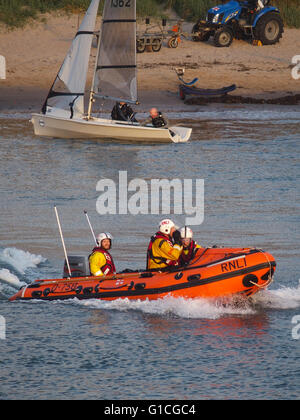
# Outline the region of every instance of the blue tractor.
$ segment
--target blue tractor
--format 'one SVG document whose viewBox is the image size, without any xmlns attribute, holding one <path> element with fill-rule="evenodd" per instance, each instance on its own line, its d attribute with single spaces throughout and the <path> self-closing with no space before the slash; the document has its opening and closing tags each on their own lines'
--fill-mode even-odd
<svg viewBox="0 0 300 420">
<path fill-rule="evenodd" d="M 238 1 L 232 0 L 221 5 L 211 8 L 208 12 L 206 20 L 200 20 L 193 26 L 193 41 L 206 41 L 213 36 L 214 45 L 218 47 L 229 47 L 234 38 L 241 39 L 247 39 L 259 41 L 264 45 L 269 45 L 277 43 L 282 36 L 284 28 L 283 22 L 278 9 L 270 5 L 271 0 L 250 0 Z"/>
</svg>

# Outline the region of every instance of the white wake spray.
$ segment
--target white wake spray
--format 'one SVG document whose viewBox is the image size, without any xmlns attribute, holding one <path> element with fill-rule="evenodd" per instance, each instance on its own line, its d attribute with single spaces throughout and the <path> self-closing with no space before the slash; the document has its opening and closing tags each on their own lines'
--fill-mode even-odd
<svg viewBox="0 0 300 420">
<path fill-rule="evenodd" d="M 95 309 L 106 310 L 131 311 L 129 310 L 140 311 L 146 314 L 150 314 L 162 316 L 173 316 L 185 319 L 211 319 L 211 320 L 233 315 L 240 316 L 250 316 L 257 313 L 258 310 L 273 308 L 274 309 L 293 309 L 300 308 L 300 285 L 295 288 L 284 287 L 274 290 L 265 290 L 255 295 L 250 299 L 245 301 L 227 300 L 226 302 L 218 300 L 200 298 L 196 299 L 191 299 L 168 297 L 162 299 L 152 300 L 142 300 L 118 299 L 111 301 L 106 301 L 97 299 L 81 300 L 76 298 L 69 301 L 58 302 L 64 304 L 75 304 Z"/>
<path fill-rule="evenodd" d="M 8 264 L 21 274 L 25 274 L 25 271 L 29 268 L 35 268 L 41 263 L 47 260 L 40 255 L 31 254 L 30 252 L 19 249 L 13 247 L 11 248 L 6 248 L 0 251 L 0 262 Z"/>
<path fill-rule="evenodd" d="M 47 260 L 40 255 L 31 254 L 30 252 L 12 247 L 0 250 L 0 264 L 11 267 L 13 271 L 17 271 L 21 275 L 25 275 L 27 271 L 31 268 L 37 268 L 39 264 Z M 17 275 L 13 273 L 9 268 L 0 268 L 0 291 L 5 295 L 11 292 L 11 289 L 18 289 L 27 283 L 21 281 Z M 7 286 L 9 286 L 9 292 Z"/>
<path fill-rule="evenodd" d="M 265 290 L 257 294 L 254 298 L 254 302 L 263 308 L 278 309 L 295 309 L 300 307 L 300 280 L 297 287 L 282 287 L 278 289 L 273 290 Z"/>
<path fill-rule="evenodd" d="M 12 273 L 7 269 L 3 268 L 5 269 L 0 269 L 0 281 L 1 283 L 5 283 L 15 288 L 19 288 L 27 283 L 20 281 L 18 277 Z"/>
</svg>

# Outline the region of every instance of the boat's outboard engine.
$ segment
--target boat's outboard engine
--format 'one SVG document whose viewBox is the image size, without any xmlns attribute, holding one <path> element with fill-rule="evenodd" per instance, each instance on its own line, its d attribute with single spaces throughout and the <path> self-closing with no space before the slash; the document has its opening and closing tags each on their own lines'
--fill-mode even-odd
<svg viewBox="0 0 300 420">
<path fill-rule="evenodd" d="M 81 277 L 90 276 L 90 272 L 88 256 L 84 255 L 69 255 L 68 257 L 71 273 L 71 277 Z M 65 278 L 70 277 L 66 261 L 65 259 L 63 273 L 63 278 Z"/>
</svg>

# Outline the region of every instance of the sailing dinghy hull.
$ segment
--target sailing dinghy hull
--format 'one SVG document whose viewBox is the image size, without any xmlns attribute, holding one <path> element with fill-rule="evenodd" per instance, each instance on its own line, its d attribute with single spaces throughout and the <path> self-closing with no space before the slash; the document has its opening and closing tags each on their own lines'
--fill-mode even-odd
<svg viewBox="0 0 300 420">
<path fill-rule="evenodd" d="M 179 143 L 188 141 L 191 135 L 192 129 L 183 127 L 170 127 L 170 130 L 165 128 L 144 127 L 137 124 L 119 122 L 110 119 L 92 118 L 88 120 L 81 118 L 75 118 L 71 119 L 62 117 L 39 114 L 33 114 L 31 119 L 34 129 L 35 135 L 53 138 L 78 139 L 115 139 L 127 141 L 170 143 L 170 142 Z"/>
</svg>

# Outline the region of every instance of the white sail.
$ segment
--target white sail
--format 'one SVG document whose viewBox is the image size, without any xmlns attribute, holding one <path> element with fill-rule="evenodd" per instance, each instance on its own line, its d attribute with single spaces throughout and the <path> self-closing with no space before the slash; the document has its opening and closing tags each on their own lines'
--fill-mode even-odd
<svg viewBox="0 0 300 420">
<path fill-rule="evenodd" d="M 42 110 L 44 114 L 50 112 L 71 117 L 84 114 L 84 93 L 87 75 L 91 46 L 99 4 L 99 0 L 92 0 L 90 5 L 69 50 L 57 76 L 51 88 Z M 65 113 L 60 111 L 65 109 Z"/>
<path fill-rule="evenodd" d="M 106 97 L 132 102 L 137 102 L 136 56 L 136 0 L 106 0 L 102 18 L 101 39 L 99 45 L 98 60 L 96 64 L 94 83 L 92 90 L 95 96 Z"/>
</svg>

